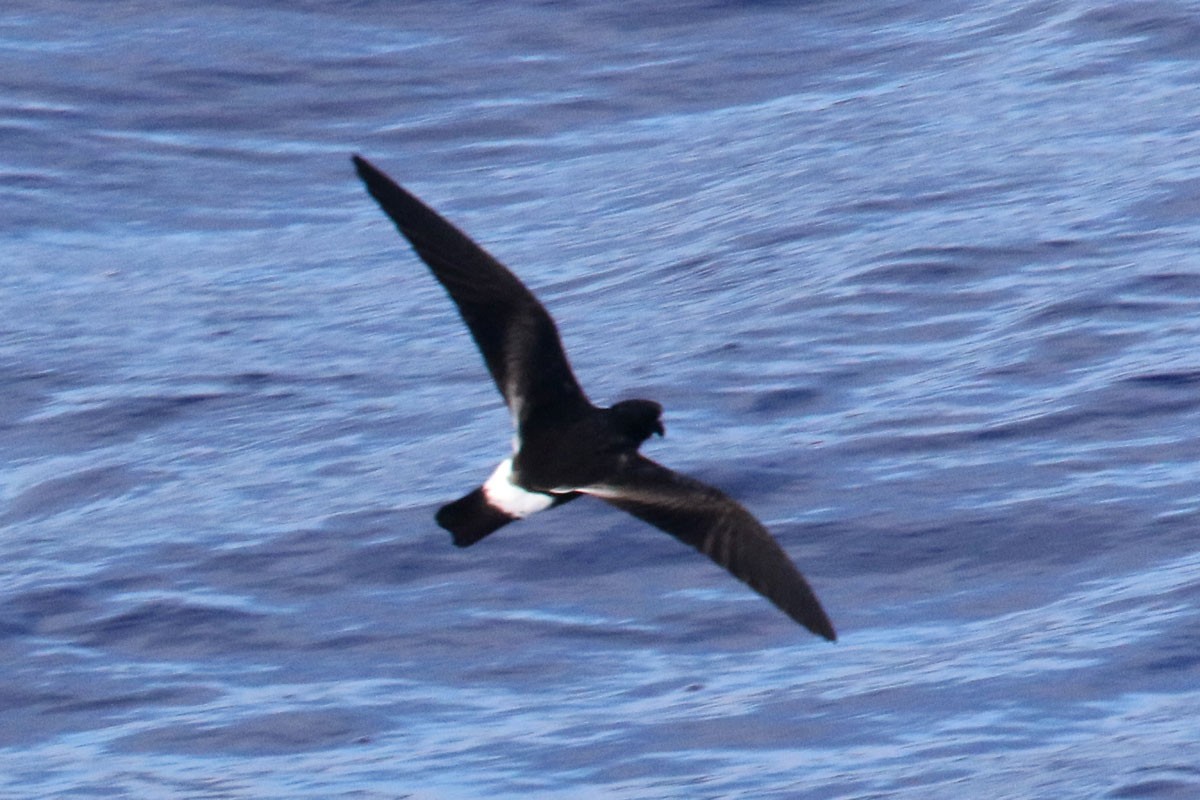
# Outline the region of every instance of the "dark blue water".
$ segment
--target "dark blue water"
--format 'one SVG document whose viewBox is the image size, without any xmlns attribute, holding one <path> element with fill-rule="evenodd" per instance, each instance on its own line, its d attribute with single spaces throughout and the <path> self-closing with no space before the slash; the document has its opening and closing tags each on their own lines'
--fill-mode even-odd
<svg viewBox="0 0 1200 800">
<path fill-rule="evenodd" d="M 777 3 L 105 3 L 17 1 L 0 15 L 0 797 L 174 798 L 1196 798 L 1200 793 L 1200 8 L 1196 2 Z M 558 320 L 579 378 L 598 403 L 641 394 L 663 402 L 668 435 L 648 455 L 725 488 L 763 518 L 812 580 L 843 636 L 836 646 L 815 639 L 697 554 L 636 521 L 588 500 L 526 521 L 467 551 L 455 550 L 431 514 L 484 478 L 508 449 L 507 415 L 450 303 L 354 179 L 348 154 L 364 153 L 485 243 L 536 290 Z"/>
</svg>

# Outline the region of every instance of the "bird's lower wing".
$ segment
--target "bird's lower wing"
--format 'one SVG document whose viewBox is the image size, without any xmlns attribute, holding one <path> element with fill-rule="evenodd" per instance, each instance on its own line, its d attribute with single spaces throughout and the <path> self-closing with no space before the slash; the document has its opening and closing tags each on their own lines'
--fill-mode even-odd
<svg viewBox="0 0 1200 800">
<path fill-rule="evenodd" d="M 507 268 L 448 221 L 364 159 L 354 155 L 355 168 L 368 190 L 455 302 L 478 347 L 495 382 L 519 426 L 541 408 L 553 408 L 587 401 L 570 368 L 553 319 L 528 288 Z"/>
<path fill-rule="evenodd" d="M 655 526 L 697 549 L 772 602 L 794 620 L 813 632 L 831 641 L 836 639 L 835 630 L 809 584 L 774 538 L 747 510 L 719 490 L 677 473 L 641 456 L 636 456 L 614 479 L 600 486 L 582 487 L 580 491 L 593 495 Z"/>
</svg>

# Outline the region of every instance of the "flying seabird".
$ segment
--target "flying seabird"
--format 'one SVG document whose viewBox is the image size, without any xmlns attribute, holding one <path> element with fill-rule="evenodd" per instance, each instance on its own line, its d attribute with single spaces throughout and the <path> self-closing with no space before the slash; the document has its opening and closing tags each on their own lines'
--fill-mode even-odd
<svg viewBox="0 0 1200 800">
<path fill-rule="evenodd" d="M 746 509 L 719 490 L 671 470 L 639 454 L 639 446 L 653 434 L 664 435 L 660 404 L 645 399 L 623 400 L 606 409 L 593 405 L 579 386 L 564 351 L 553 319 L 528 288 L 508 269 L 465 234 L 357 154 L 352 159 L 365 186 L 454 301 L 510 411 L 516 432 L 512 456 L 503 460 L 483 485 L 437 511 L 436 519 L 459 547 L 468 547 L 508 523 L 586 495 L 594 496 L 672 535 L 710 557 L 810 631 L 833 642 L 836 632 L 807 581 L 768 531 Z"/>
</svg>

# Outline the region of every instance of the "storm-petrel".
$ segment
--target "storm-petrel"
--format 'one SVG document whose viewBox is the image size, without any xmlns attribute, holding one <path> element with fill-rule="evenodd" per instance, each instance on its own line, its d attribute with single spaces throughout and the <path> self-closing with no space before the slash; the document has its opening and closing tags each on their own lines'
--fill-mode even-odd
<svg viewBox="0 0 1200 800">
<path fill-rule="evenodd" d="M 504 459 L 482 486 L 437 511 L 436 519 L 459 547 L 468 547 L 508 523 L 585 495 L 592 495 L 655 526 L 704 553 L 809 630 L 829 640 L 836 640 L 835 630 L 808 583 L 773 537 L 747 510 L 719 490 L 668 469 L 639 454 L 638 449 L 652 434 L 664 435 L 660 404 L 645 399 L 623 400 L 606 409 L 593 406 L 573 376 L 553 319 L 526 286 L 509 270 L 459 230 L 364 159 L 354 155 L 355 169 L 367 188 L 454 301 L 510 411 L 516 431 L 513 456 Z"/>
</svg>

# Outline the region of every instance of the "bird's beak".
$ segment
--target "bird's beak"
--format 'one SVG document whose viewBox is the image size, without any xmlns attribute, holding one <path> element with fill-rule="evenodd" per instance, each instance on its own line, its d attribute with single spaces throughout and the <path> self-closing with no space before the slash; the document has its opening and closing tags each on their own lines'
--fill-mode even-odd
<svg viewBox="0 0 1200 800">
<path fill-rule="evenodd" d="M 657 421 L 652 431 L 661 437 L 665 437 L 665 430 L 663 425 L 661 421 Z"/>
</svg>

